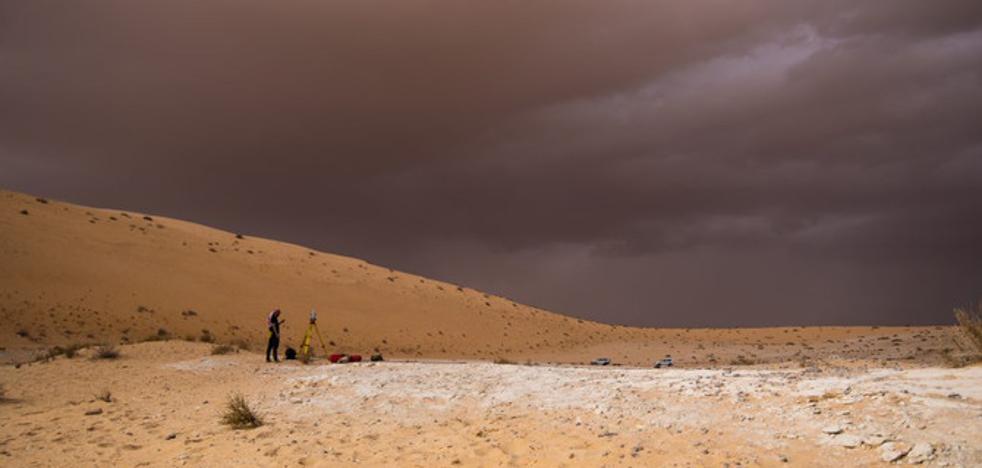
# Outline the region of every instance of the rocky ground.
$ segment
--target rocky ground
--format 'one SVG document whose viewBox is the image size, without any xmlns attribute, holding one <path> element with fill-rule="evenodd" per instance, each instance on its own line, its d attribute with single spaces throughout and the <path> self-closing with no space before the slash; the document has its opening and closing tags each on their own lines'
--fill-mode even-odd
<svg viewBox="0 0 982 468">
<path fill-rule="evenodd" d="M 442 466 L 449 465 L 726 466 L 751 465 L 840 466 L 920 463 L 939 466 L 980 466 L 982 460 L 982 368 L 886 367 L 828 361 L 816 366 L 727 366 L 712 368 L 663 369 L 497 364 L 486 362 L 394 362 L 335 365 L 265 364 L 257 354 L 210 355 L 211 345 L 171 341 L 124 346 L 117 360 L 93 360 L 89 349 L 74 358 L 59 357 L 51 362 L 0 368 L 7 395 L 0 407 L 0 463 L 9 466 L 63 466 L 69 462 L 86 466 L 237 466 L 356 465 Z M 230 393 L 241 392 L 267 423 L 254 430 L 234 430 L 218 423 L 226 399 Z M 96 398 L 110 392 L 109 402 Z"/>
</svg>

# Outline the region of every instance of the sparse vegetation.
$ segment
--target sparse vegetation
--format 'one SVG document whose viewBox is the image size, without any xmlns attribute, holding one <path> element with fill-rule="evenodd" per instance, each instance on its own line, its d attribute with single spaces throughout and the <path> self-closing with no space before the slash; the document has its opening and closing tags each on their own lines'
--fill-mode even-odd
<svg viewBox="0 0 982 468">
<path fill-rule="evenodd" d="M 208 329 L 203 329 L 199 341 L 206 343 L 213 343 L 215 340 L 215 338 Z"/>
<path fill-rule="evenodd" d="M 982 299 L 965 307 L 955 308 L 954 313 L 955 317 L 963 334 L 977 353 L 982 353 Z"/>
<path fill-rule="evenodd" d="M 116 347 L 110 344 L 102 345 L 95 349 L 95 354 L 92 359 L 104 359 L 108 360 L 112 359 L 116 359 L 120 357 L 120 353 Z"/>
<path fill-rule="evenodd" d="M 495 365 L 496 364 L 513 365 L 517 363 L 515 362 L 503 357 L 499 357 L 494 360 Z"/>
<path fill-rule="evenodd" d="M 163 328 L 159 328 L 155 334 L 149 336 L 143 341 L 148 342 L 165 341 L 173 338 L 170 332 Z"/>
<path fill-rule="evenodd" d="M 93 395 L 96 399 L 104 402 L 111 403 L 113 400 L 111 392 L 107 388 Z"/>
<path fill-rule="evenodd" d="M 982 361 L 982 300 L 965 306 L 954 309 L 954 314 L 959 326 L 960 336 L 968 343 L 964 343 L 957 335 L 952 339 L 960 352 L 956 353 L 953 348 L 945 348 L 940 352 L 941 357 L 947 366 L 957 368 L 968 366 Z"/>
<path fill-rule="evenodd" d="M 258 427 L 263 425 L 262 418 L 252 410 L 242 394 L 230 394 L 226 403 L 225 410 L 221 416 L 221 423 L 229 426 L 235 429 L 246 429 Z"/>
<path fill-rule="evenodd" d="M 231 353 L 236 352 L 236 348 L 230 345 L 224 344 L 219 344 L 221 345 L 216 345 L 212 347 L 211 354 L 214 355 L 223 355 Z"/>
<path fill-rule="evenodd" d="M 231 344 L 237 347 L 238 349 L 247 351 L 251 348 L 249 344 L 246 340 L 241 338 L 238 338 L 231 341 Z"/>
<path fill-rule="evenodd" d="M 730 361 L 730 365 L 754 365 L 755 361 L 746 357 L 747 356 L 739 355 L 736 358 Z"/>
</svg>

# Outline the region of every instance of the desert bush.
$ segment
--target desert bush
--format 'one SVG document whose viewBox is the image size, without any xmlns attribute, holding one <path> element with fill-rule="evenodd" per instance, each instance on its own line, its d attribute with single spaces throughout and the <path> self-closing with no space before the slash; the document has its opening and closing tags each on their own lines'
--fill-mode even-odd
<svg viewBox="0 0 982 468">
<path fill-rule="evenodd" d="M 214 336 L 211 334 L 209 330 L 205 329 L 204 329 L 199 339 L 199 341 L 206 343 L 213 343 L 215 340 Z"/>
<path fill-rule="evenodd" d="M 111 392 L 107 388 L 93 395 L 98 400 L 103 401 L 109 403 L 113 401 Z"/>
<path fill-rule="evenodd" d="M 228 425 L 235 429 L 245 429 L 258 427 L 263 425 L 262 418 L 251 409 L 244 397 L 239 393 L 229 395 L 225 408 L 220 420 L 222 424 Z"/>
<path fill-rule="evenodd" d="M 102 345 L 97 348 L 95 352 L 94 359 L 117 359 L 120 355 L 120 353 L 116 347 L 110 344 Z"/>
<path fill-rule="evenodd" d="M 250 346 L 248 342 L 246 340 L 241 338 L 238 338 L 231 341 L 231 344 L 235 346 L 241 350 L 245 350 L 246 351 L 250 350 Z"/>
<path fill-rule="evenodd" d="M 216 345 L 212 347 L 211 354 L 214 355 L 223 355 L 231 353 L 237 350 L 233 346 L 224 344 L 219 344 L 221 345 Z"/>
<path fill-rule="evenodd" d="M 956 308 L 954 314 L 962 333 L 966 338 L 974 349 L 976 353 L 982 353 L 982 300 L 981 300 L 967 306 Z"/>
<path fill-rule="evenodd" d="M 507 365 L 516 364 L 515 362 L 503 357 L 499 357 L 494 360 L 495 365 L 496 364 L 503 364 Z"/>
<path fill-rule="evenodd" d="M 64 349 L 64 355 L 68 358 L 73 358 L 77 356 L 79 350 L 84 349 L 85 345 L 78 343 L 74 343 L 67 345 Z"/>
<path fill-rule="evenodd" d="M 738 355 L 737 358 L 730 361 L 730 365 L 751 365 L 755 364 L 755 361 L 750 359 L 742 355 Z"/>
</svg>

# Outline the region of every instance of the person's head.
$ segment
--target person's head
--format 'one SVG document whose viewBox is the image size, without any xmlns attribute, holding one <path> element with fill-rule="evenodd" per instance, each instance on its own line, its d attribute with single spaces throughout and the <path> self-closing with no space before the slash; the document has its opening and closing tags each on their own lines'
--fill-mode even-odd
<svg viewBox="0 0 982 468">
<path fill-rule="evenodd" d="M 272 314 L 273 317 L 279 317 L 281 313 L 280 309 L 275 309 Z"/>
</svg>

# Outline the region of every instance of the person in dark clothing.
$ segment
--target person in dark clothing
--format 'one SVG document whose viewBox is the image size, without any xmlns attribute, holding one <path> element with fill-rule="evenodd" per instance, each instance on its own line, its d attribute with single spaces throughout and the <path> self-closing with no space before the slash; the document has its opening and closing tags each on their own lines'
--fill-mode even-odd
<svg viewBox="0 0 982 468">
<path fill-rule="evenodd" d="M 278 349 L 280 338 L 280 325 L 286 321 L 284 320 L 278 320 L 281 313 L 280 309 L 275 309 L 268 317 L 267 323 L 270 334 L 266 354 L 266 362 L 271 362 L 271 355 L 274 362 L 279 362 L 278 355 Z"/>
</svg>

